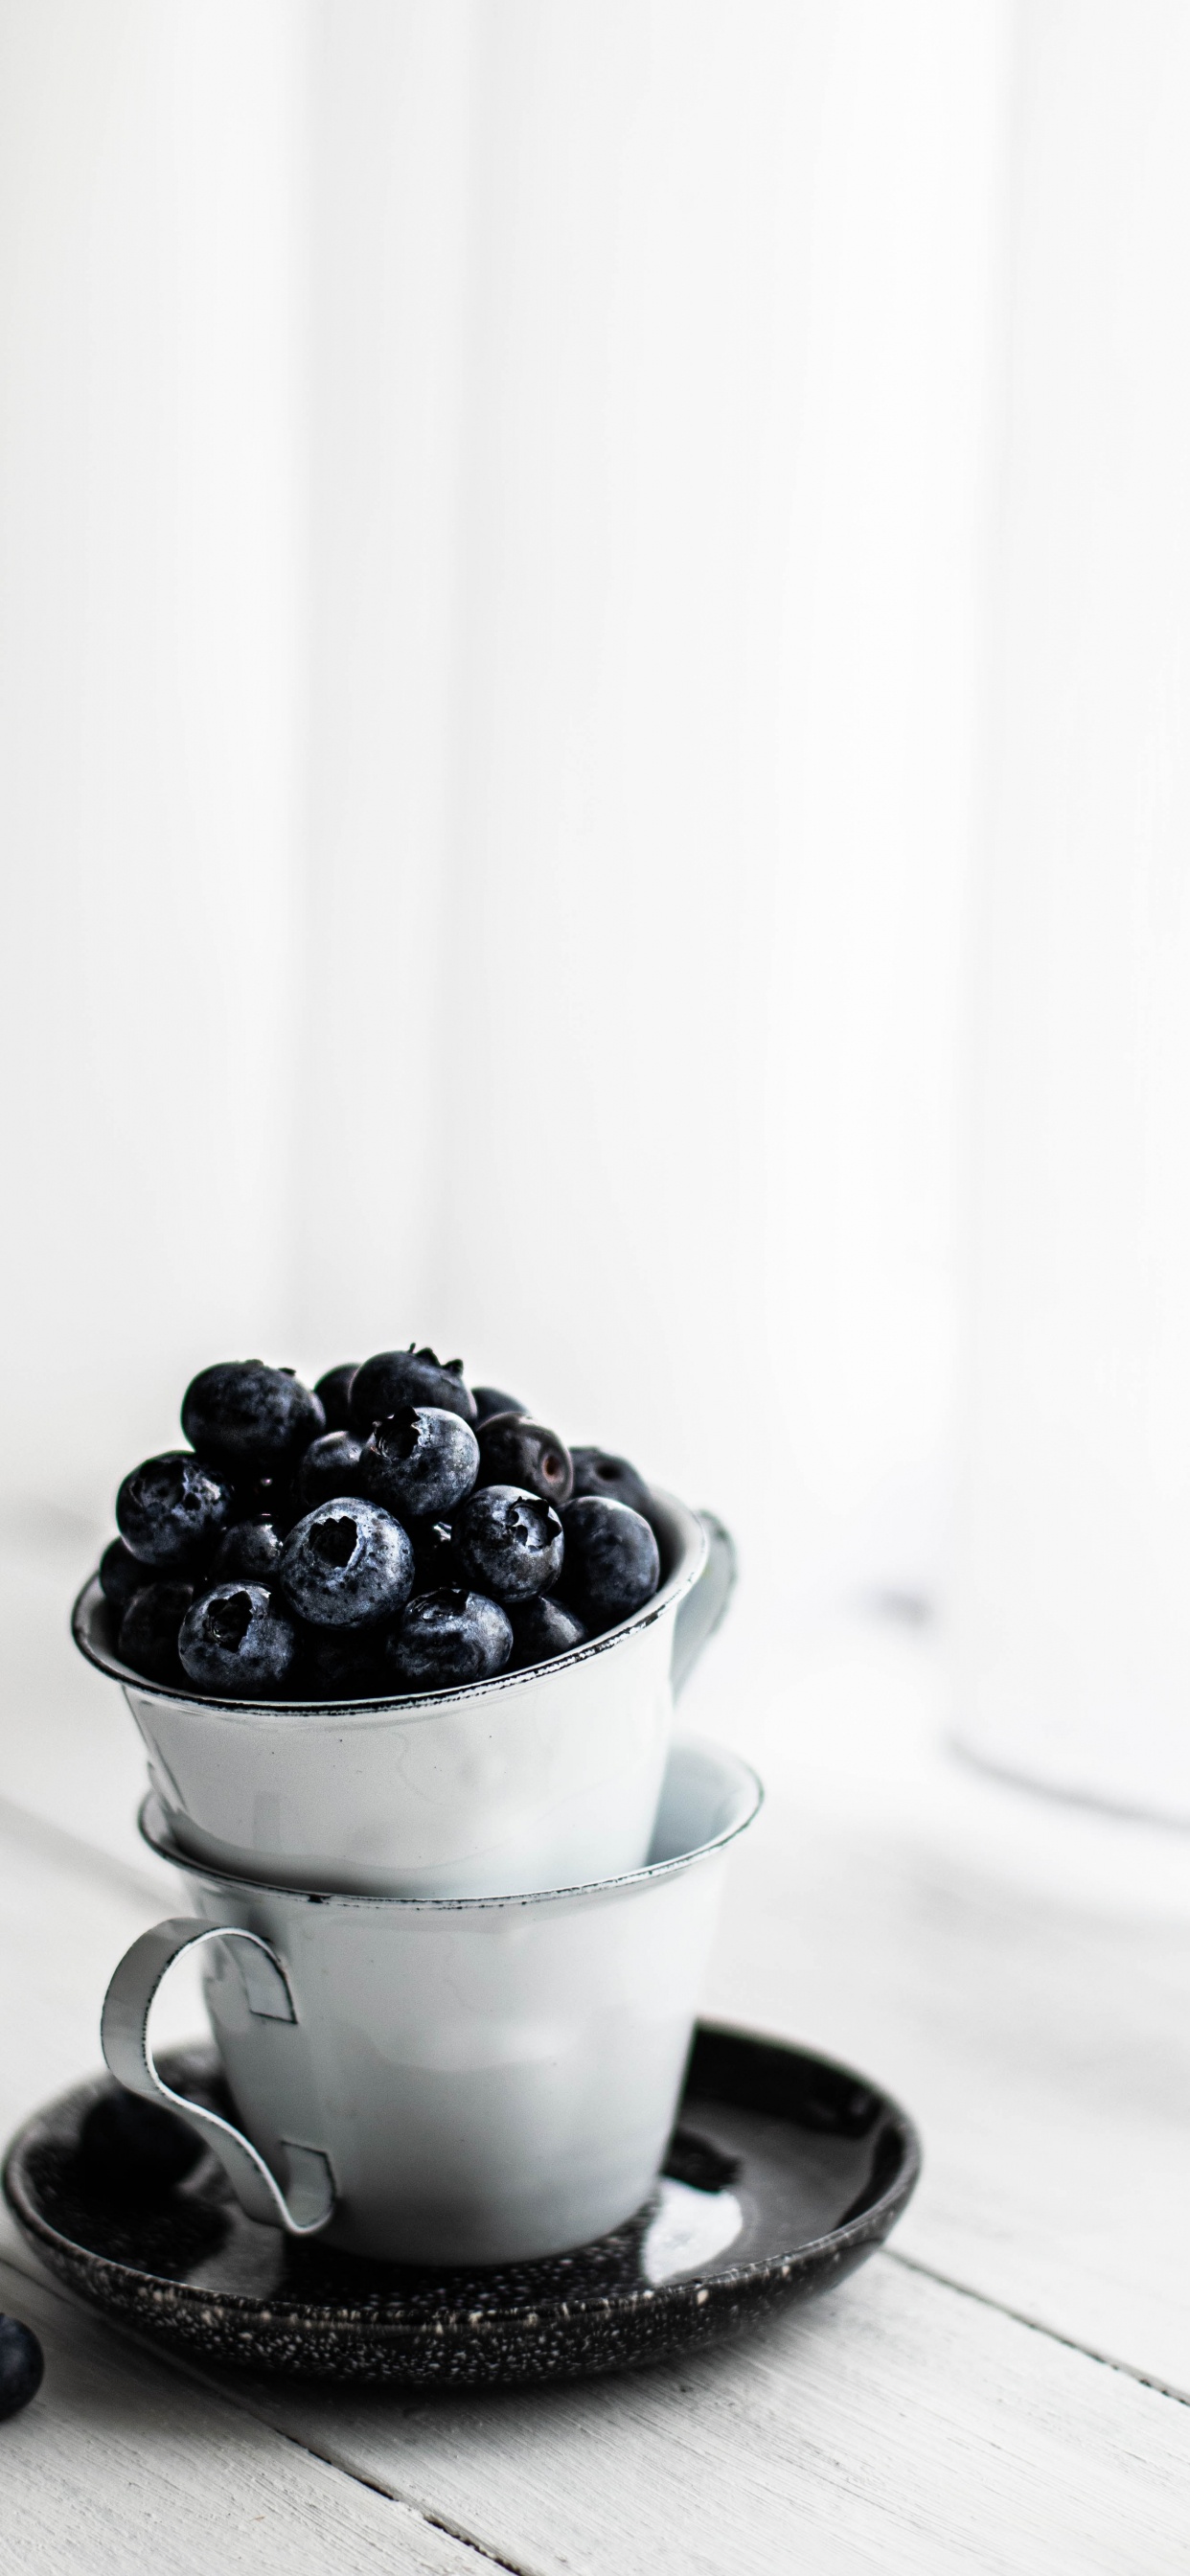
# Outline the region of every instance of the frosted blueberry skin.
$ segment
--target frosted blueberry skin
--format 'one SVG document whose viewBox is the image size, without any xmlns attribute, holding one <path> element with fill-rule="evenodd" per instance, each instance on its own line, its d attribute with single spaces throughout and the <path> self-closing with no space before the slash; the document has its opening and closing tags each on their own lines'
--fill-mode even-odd
<svg viewBox="0 0 1190 2576">
<path fill-rule="evenodd" d="M 442 1364 L 431 1349 L 414 1350 L 412 1344 L 407 1350 L 378 1353 L 363 1363 L 352 1378 L 349 1402 L 351 1427 L 365 1439 L 375 1424 L 406 1405 L 440 1408 L 451 1411 L 470 1423 L 475 1419 L 475 1401 L 462 1379 L 462 1362 L 457 1360 Z"/>
<path fill-rule="evenodd" d="M 482 1424 L 492 1416 L 505 1413 L 526 1414 L 530 1409 L 515 1398 L 501 1390 L 490 1387 L 475 1387 L 472 1392 L 476 1410 L 476 1424 Z"/>
<path fill-rule="evenodd" d="M 518 1412 L 507 1411 L 488 1418 L 479 1431 L 479 1486 L 505 1484 L 534 1493 L 558 1509 L 571 1497 L 573 1470 L 570 1452 L 554 1431 Z"/>
<path fill-rule="evenodd" d="M 573 1474 L 572 1500 L 594 1495 L 618 1501 L 647 1518 L 651 1515 L 652 1500 L 648 1487 L 635 1468 L 627 1459 L 590 1446 L 572 1448 Z"/>
<path fill-rule="evenodd" d="M 539 1595 L 511 1608 L 509 1615 L 513 1636 L 513 1647 L 509 1669 L 522 1669 L 545 1662 L 570 1651 L 584 1641 L 587 1632 L 578 1614 L 556 1599 Z"/>
<path fill-rule="evenodd" d="M 87 2113 L 79 2134 L 79 2157 L 89 2171 L 113 2197 L 140 2200 L 166 2192 L 190 2172 L 203 2152 L 201 2140 L 168 2109 L 122 2090 L 103 2093 Z"/>
<path fill-rule="evenodd" d="M 405 1522 L 411 1518 L 432 1520 L 448 1515 L 474 1486 L 481 1456 L 473 1428 L 455 1412 L 443 1408 L 409 1404 L 378 1422 L 359 1456 L 358 1489 Z"/>
<path fill-rule="evenodd" d="M 345 1497 L 325 1503 L 299 1521 L 286 1540 L 281 1559 L 280 1588 L 290 1608 L 311 1626 L 334 1628 L 366 1627 L 396 1617 L 414 1589 L 414 1550 L 403 1526 L 382 1508 L 370 1501 Z"/>
<path fill-rule="evenodd" d="M 563 1526 L 554 1508 L 530 1492 L 507 1485 L 492 1485 L 475 1490 L 451 1520 L 455 1551 L 465 1579 L 480 1591 L 505 1604 L 523 1601 L 554 1586 L 563 1565 Z"/>
<path fill-rule="evenodd" d="M 359 1473 L 361 1442 L 347 1430 L 340 1429 L 320 1436 L 304 1452 L 296 1467 L 291 1486 L 292 1519 L 303 1517 L 324 1502 L 360 1493 Z"/>
<path fill-rule="evenodd" d="M 322 1404 L 327 1431 L 346 1430 L 350 1426 L 349 1403 L 349 1391 L 358 1363 L 340 1363 L 327 1371 L 315 1382 L 314 1393 Z"/>
<path fill-rule="evenodd" d="M 492 1677 L 507 1665 L 512 1649 L 512 1629 L 505 1611 L 493 1600 L 469 1589 L 447 1588 L 415 1596 L 409 1603 L 400 1626 L 385 1641 L 384 1664 L 389 1683 L 404 1692 L 464 1685 Z"/>
<path fill-rule="evenodd" d="M 30 2402 L 40 2386 L 44 2370 L 44 2358 L 38 2338 L 31 2328 L 8 2315 L 0 2315 L 0 2421 L 11 2418 Z"/>
<path fill-rule="evenodd" d="M 153 1579 L 152 1570 L 132 1554 L 122 1539 L 117 1537 L 111 1541 L 103 1553 L 98 1570 L 98 1578 L 105 1597 L 117 1619 L 121 1618 L 133 1595 Z"/>
<path fill-rule="evenodd" d="M 201 1455 L 237 1475 L 269 1475 L 290 1466 L 305 1447 L 326 1430 L 322 1402 L 288 1370 L 271 1368 L 259 1360 L 213 1364 L 194 1377 L 183 1400 L 181 1419 L 186 1436 Z"/>
<path fill-rule="evenodd" d="M 122 1481 L 117 1497 L 116 1516 L 119 1530 L 131 1553 L 152 1570 L 178 1570 L 201 1561 L 233 1518 L 235 1500 L 231 1482 L 214 1468 L 185 1450 L 160 1454 L 143 1462 Z"/>
<path fill-rule="evenodd" d="M 275 1581 L 282 1551 L 282 1540 L 271 1518 L 264 1514 L 234 1522 L 219 1540 L 207 1570 L 206 1588 L 237 1580 L 269 1585 Z"/>
<path fill-rule="evenodd" d="M 150 1582 L 134 1595 L 121 1618 L 117 1647 L 122 1660 L 149 1679 L 165 1686 L 179 1687 L 184 1680 L 178 1649 L 179 1629 L 194 1599 L 194 1584 L 189 1581 L 171 1578 Z"/>
<path fill-rule="evenodd" d="M 574 1606 L 592 1634 L 599 1633 L 631 1615 L 653 1596 L 660 1580 L 660 1561 L 656 1538 L 644 1517 L 621 1502 L 598 1496 L 583 1496 L 567 1504 L 563 1518 L 565 1545 L 564 1599 Z"/>
<path fill-rule="evenodd" d="M 233 1583 L 218 1586 L 195 1600 L 182 1622 L 177 1647 L 186 1676 L 199 1688 L 239 1697 L 254 1697 L 277 1689 L 294 1661 L 297 1642 L 295 1627 L 262 1584 Z"/>
</svg>

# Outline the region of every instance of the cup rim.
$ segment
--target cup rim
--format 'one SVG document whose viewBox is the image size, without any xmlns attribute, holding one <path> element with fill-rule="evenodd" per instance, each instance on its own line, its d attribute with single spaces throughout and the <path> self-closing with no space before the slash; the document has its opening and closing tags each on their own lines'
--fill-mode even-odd
<svg viewBox="0 0 1190 2576">
<path fill-rule="evenodd" d="M 604 1895 L 627 1888 L 651 1884 L 685 1871 L 737 1839 L 755 1820 L 765 1800 L 764 1784 L 750 1762 L 708 1738 L 687 1734 L 672 1739 L 668 1761 L 687 1750 L 711 1757 L 722 1773 L 733 1773 L 747 1803 L 743 1812 L 719 1832 L 691 1850 L 607 1878 L 549 1889 L 507 1894 L 429 1898 L 334 1890 L 317 1890 L 256 1879 L 197 1858 L 183 1850 L 169 1830 L 162 1801 L 155 1790 L 148 1791 L 138 1811 L 138 1827 L 143 1841 L 153 1853 L 186 1875 L 265 1899 L 280 1897 L 312 1906 L 359 1909 L 402 1908 L 411 1913 L 439 1914 L 527 1908 Z"/>
<path fill-rule="evenodd" d="M 291 1721 L 296 1717 L 332 1717 L 338 1723 L 366 1722 L 395 1714 L 411 1715 L 420 1708 L 443 1709 L 551 1676 L 610 1650 L 653 1624 L 690 1591 L 706 1563 L 710 1547 L 706 1527 L 698 1512 L 661 1487 L 652 1488 L 653 1498 L 676 1523 L 679 1551 L 672 1571 L 648 1602 L 624 1621 L 543 1664 L 508 1670 L 474 1683 L 449 1685 L 436 1692 L 389 1693 L 356 1698 L 239 1699 L 158 1684 L 126 1664 L 94 1635 L 96 1615 L 107 1606 L 96 1571 L 82 1586 L 71 1611 L 71 1633 L 77 1649 L 94 1668 L 160 1706 L 201 1707 L 224 1718 L 255 1725 Z"/>
</svg>

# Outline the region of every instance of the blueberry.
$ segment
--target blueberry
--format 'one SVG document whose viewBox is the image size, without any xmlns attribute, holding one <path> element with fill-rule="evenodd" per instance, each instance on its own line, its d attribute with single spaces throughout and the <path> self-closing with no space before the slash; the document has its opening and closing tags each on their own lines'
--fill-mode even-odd
<svg viewBox="0 0 1190 2576">
<path fill-rule="evenodd" d="M 410 1522 L 409 1529 L 415 1552 L 415 1589 L 416 1593 L 456 1587 L 461 1580 L 454 1548 L 451 1524 L 442 1518 L 431 1521 Z"/>
<path fill-rule="evenodd" d="M 414 1558 L 412 1544 L 400 1523 L 373 1502 L 341 1500 L 325 1503 L 299 1521 L 286 1540 L 281 1563 L 280 1586 L 294 1612 L 317 1627 L 364 1627 L 394 1617 L 403 1607 L 413 1588 Z"/>
<path fill-rule="evenodd" d="M 403 1520 L 410 1518 L 436 1518 L 450 1513 L 474 1485 L 479 1465 L 479 1448 L 474 1431 L 458 1414 L 440 1407 L 405 1405 L 377 1423 L 359 1458 L 359 1489 Z"/>
<path fill-rule="evenodd" d="M 117 1648 L 123 1661 L 162 1686 L 185 1687 L 185 1677 L 179 1661 L 179 1629 L 194 1599 L 194 1585 L 191 1581 L 169 1578 L 149 1583 L 132 1598 L 121 1620 Z"/>
<path fill-rule="evenodd" d="M 314 1392 L 322 1404 L 327 1431 L 344 1430 L 349 1427 L 349 1389 L 358 1364 L 353 1362 L 336 1365 L 324 1373 L 315 1383 Z"/>
<path fill-rule="evenodd" d="M 178 1651 L 187 1677 L 200 1689 L 248 1698 L 275 1691 L 293 1664 L 297 1641 L 294 1626 L 261 1583 L 224 1583 L 195 1600 L 183 1621 L 178 1640 Z"/>
<path fill-rule="evenodd" d="M 270 1367 L 258 1360 L 213 1364 L 193 1379 L 183 1400 L 181 1420 L 186 1436 L 201 1455 L 234 1472 L 266 1474 L 288 1466 L 326 1427 L 321 1401 L 288 1370 Z"/>
<path fill-rule="evenodd" d="M 508 1412 L 520 1414 L 527 1413 L 529 1408 L 501 1390 L 489 1387 L 477 1387 L 472 1390 L 475 1405 L 477 1423 L 481 1424 L 494 1415 Z"/>
<path fill-rule="evenodd" d="M 41 2384 L 44 2368 L 42 2348 L 34 2330 L 8 2315 L 0 2315 L 0 2421 L 12 2417 L 31 2401 Z"/>
<path fill-rule="evenodd" d="M 294 1519 L 304 1516 L 323 1502 L 355 1494 L 361 1490 L 358 1473 L 362 1443 L 348 1431 L 339 1429 L 321 1436 L 306 1449 L 296 1468 L 291 1489 Z"/>
<path fill-rule="evenodd" d="M 585 1640 L 586 1630 L 577 1614 L 555 1599 L 539 1595 L 513 1607 L 510 1614 L 513 1636 L 512 1669 L 520 1669 L 538 1664 L 570 1651 Z"/>
<path fill-rule="evenodd" d="M 207 1571 L 208 1585 L 222 1584 L 236 1579 L 268 1585 L 275 1581 L 282 1548 L 282 1540 L 274 1523 L 266 1514 L 234 1522 L 220 1539 Z"/>
<path fill-rule="evenodd" d="M 509 1484 L 534 1493 L 560 1510 L 570 1497 L 573 1475 L 570 1453 L 557 1434 L 521 1413 L 506 1411 L 484 1422 L 479 1434 L 479 1485 Z"/>
<path fill-rule="evenodd" d="M 506 1613 L 496 1602 L 474 1591 L 461 1588 L 445 1588 L 415 1596 L 408 1605 L 399 1629 L 385 1643 L 385 1666 L 391 1682 L 401 1691 L 431 1690 L 487 1679 L 504 1668 L 512 1650 L 512 1630 Z"/>
<path fill-rule="evenodd" d="M 134 1594 L 152 1580 L 152 1570 L 131 1553 L 122 1539 L 117 1537 L 110 1542 L 100 1561 L 98 1576 L 103 1593 L 118 1620 Z"/>
<path fill-rule="evenodd" d="M 387 1686 L 380 1659 L 385 1631 L 374 1628 L 305 1629 L 301 1644 L 301 1687 L 314 1699 L 368 1698 L 382 1695 Z"/>
<path fill-rule="evenodd" d="M 466 1579 L 502 1602 L 516 1602 L 549 1589 L 556 1580 L 563 1562 L 563 1528 L 556 1511 L 536 1495 L 508 1485 L 493 1485 L 476 1490 L 453 1518 L 452 1529 L 457 1556 Z"/>
<path fill-rule="evenodd" d="M 192 2171 L 202 2152 L 201 2142 L 182 2120 L 162 2106 L 120 2089 L 103 2090 L 86 2114 L 79 2135 L 79 2153 L 94 2178 L 111 2194 L 138 2198 L 168 2190 Z"/>
<path fill-rule="evenodd" d="M 116 1515 L 120 1532 L 132 1554 L 154 1570 L 179 1569 L 202 1560 L 233 1516 L 233 1491 L 228 1479 L 187 1451 L 163 1453 L 145 1461 L 124 1479 L 117 1496 Z"/>
<path fill-rule="evenodd" d="M 620 1502 L 648 1519 L 652 1510 L 652 1497 L 644 1481 L 628 1460 L 594 1447 L 576 1447 L 571 1451 L 574 1473 L 572 1499 L 597 1495 Z"/>
<path fill-rule="evenodd" d="M 655 1593 L 661 1573 L 656 1537 L 644 1517 L 619 1501 L 597 1496 L 583 1496 L 567 1504 L 564 1515 L 565 1551 L 564 1594 L 594 1634 L 612 1627 L 641 1607 Z"/>
<path fill-rule="evenodd" d="M 457 1360 L 442 1364 L 428 1347 L 415 1351 L 412 1343 L 407 1350 L 379 1353 L 368 1360 L 355 1372 L 350 1391 L 350 1425 L 366 1438 L 373 1425 L 405 1405 L 446 1409 L 471 1422 L 475 1417 L 475 1400 L 462 1381 L 462 1362 Z"/>
</svg>

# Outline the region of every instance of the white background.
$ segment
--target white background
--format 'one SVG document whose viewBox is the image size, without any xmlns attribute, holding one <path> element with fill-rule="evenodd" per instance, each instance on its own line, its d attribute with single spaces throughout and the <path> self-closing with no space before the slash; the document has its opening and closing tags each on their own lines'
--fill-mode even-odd
<svg viewBox="0 0 1190 2576">
<path fill-rule="evenodd" d="M 0 812 L 5 882 L 2 1484 L 11 1526 L 100 1527 L 123 1469 L 172 1437 L 186 1377 L 211 1357 L 255 1352 L 311 1369 L 415 1336 L 529 1399 L 567 1436 L 618 1446 L 738 1528 L 756 1609 L 829 1593 L 944 1589 L 958 1484 L 966 1702 L 1033 1736 L 1055 1703 L 1130 1737 L 1136 1697 L 1188 1743 L 1190 1438 L 1185 772 L 1187 17 L 1167 0 L 310 0 L 0 0 Z"/>
<path fill-rule="evenodd" d="M 842 1556 L 893 1582 L 932 1572 L 954 1344 L 956 1061 L 1004 106 L 1004 15 L 989 5 L 570 5 L 172 0 L 8 0 L 0 13 L 4 832 L 8 896 L 5 1484 L 96 1510 L 133 1457 L 166 1439 L 187 1373 L 214 1354 L 254 1351 L 314 1366 L 416 1335 L 718 1506 L 800 1578 Z"/>
</svg>

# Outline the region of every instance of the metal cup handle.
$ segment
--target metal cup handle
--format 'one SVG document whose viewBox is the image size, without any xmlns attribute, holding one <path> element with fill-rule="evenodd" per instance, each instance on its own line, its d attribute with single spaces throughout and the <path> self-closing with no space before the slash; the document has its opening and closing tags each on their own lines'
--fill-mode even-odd
<svg viewBox="0 0 1190 2576">
<path fill-rule="evenodd" d="M 110 1981 L 102 2011 L 101 2044 L 108 2069 L 127 2090 L 171 2109 L 216 2154 L 245 2213 L 252 2218 L 298 2237 L 313 2235 L 326 2225 L 335 2207 L 335 2185 L 328 2158 L 319 2150 L 283 2141 L 287 2170 L 284 2190 L 252 2142 L 228 2121 L 174 2091 L 161 2077 L 149 2048 L 148 2023 L 153 2001 L 168 1970 L 185 1951 L 216 1940 L 232 1944 L 250 2012 L 262 2018 L 296 2023 L 297 2016 L 284 1967 L 263 1938 L 237 1925 L 211 1926 L 193 1918 L 172 1918 L 144 1933 L 127 1951 Z"/>
</svg>

